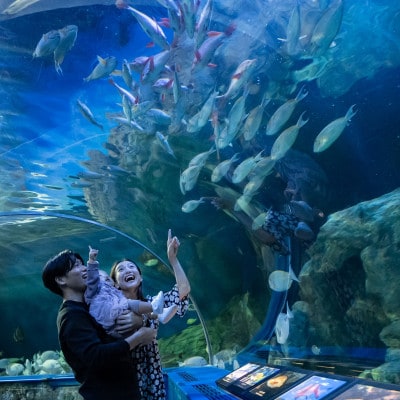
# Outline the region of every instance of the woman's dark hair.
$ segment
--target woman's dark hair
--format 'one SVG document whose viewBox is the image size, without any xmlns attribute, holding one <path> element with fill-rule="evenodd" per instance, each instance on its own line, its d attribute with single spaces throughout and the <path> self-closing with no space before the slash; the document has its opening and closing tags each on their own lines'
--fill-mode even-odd
<svg viewBox="0 0 400 400">
<path fill-rule="evenodd" d="M 74 266 L 77 258 L 83 262 L 82 257 L 78 254 L 70 250 L 64 250 L 49 260 L 45 265 L 42 271 L 42 279 L 44 286 L 54 293 L 62 296 L 62 292 L 56 280 L 57 277 L 61 277 L 66 275 Z"/>
<path fill-rule="evenodd" d="M 118 264 L 124 261 L 126 261 L 130 262 L 135 265 L 139 272 L 142 277 L 142 273 L 140 267 L 133 261 L 127 258 L 124 258 L 124 259 L 114 262 L 111 268 L 110 275 L 110 276 L 116 284 L 117 283 L 116 278 L 116 268 Z M 138 287 L 137 295 L 139 300 L 145 301 L 146 299 L 143 294 L 142 281 Z"/>
</svg>

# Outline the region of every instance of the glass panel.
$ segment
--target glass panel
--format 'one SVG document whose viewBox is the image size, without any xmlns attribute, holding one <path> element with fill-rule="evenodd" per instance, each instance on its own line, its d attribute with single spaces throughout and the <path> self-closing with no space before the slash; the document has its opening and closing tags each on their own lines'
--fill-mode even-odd
<svg viewBox="0 0 400 400">
<path fill-rule="evenodd" d="M 150 295 L 173 285 L 173 276 L 163 260 L 168 228 L 181 239 L 180 259 L 191 283 L 191 308 L 183 319 L 175 319 L 159 331 L 164 366 L 211 363 L 230 370 L 247 362 L 286 364 L 389 382 L 398 382 L 399 325 L 399 226 L 400 138 L 399 134 L 400 40 L 400 6 L 398 0 L 318 0 L 194 1 L 190 0 L 126 1 L 45 0 L 39 1 L 3 0 L 0 7 L 0 274 L 3 279 L 1 293 L 0 374 L 21 374 L 36 353 L 57 349 L 54 298 L 41 287 L 40 271 L 47 258 L 68 246 L 85 255 L 88 244 L 100 248 L 104 265 L 128 255 L 142 264 L 146 275 L 146 290 Z M 11 372 L 9 363 L 24 364 Z"/>
</svg>

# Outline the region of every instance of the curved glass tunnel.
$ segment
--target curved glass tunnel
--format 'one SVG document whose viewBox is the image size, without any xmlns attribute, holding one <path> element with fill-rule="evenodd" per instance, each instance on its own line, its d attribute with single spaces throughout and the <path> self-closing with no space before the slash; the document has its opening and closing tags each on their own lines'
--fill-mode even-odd
<svg viewBox="0 0 400 400">
<path fill-rule="evenodd" d="M 157 22 L 166 37 L 148 36 L 130 11 L 109 1 L 70 1 L 68 9 L 54 1 L 4 0 L 0 5 L 0 185 L 0 375 L 7 377 L 46 373 L 60 374 L 69 369 L 64 364 L 51 371 L 32 366 L 38 358 L 58 351 L 55 319 L 60 300 L 43 288 L 40 275 L 45 261 L 68 247 L 86 256 L 89 245 L 100 249 L 100 261 L 106 268 L 122 257 L 134 258 L 143 267 L 146 294 L 170 289 L 174 278 L 164 261 L 168 228 L 181 239 L 179 256 L 192 287 L 189 313 L 161 327 L 158 335 L 164 367 L 206 362 L 229 370 L 249 360 L 295 365 L 393 383 L 400 383 L 399 273 L 400 203 L 400 99 L 400 5 L 395 0 L 319 0 L 200 1 L 192 12 L 171 6 L 182 2 L 129 2 Z M 72 37 L 70 42 L 59 48 L 61 37 Z"/>
</svg>

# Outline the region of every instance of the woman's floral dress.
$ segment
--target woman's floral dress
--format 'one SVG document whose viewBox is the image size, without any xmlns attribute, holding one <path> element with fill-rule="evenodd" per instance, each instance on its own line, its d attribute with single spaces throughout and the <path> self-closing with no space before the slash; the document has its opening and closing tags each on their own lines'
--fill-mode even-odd
<svg viewBox="0 0 400 400">
<path fill-rule="evenodd" d="M 141 400 L 165 400 L 167 397 L 161 365 L 161 361 L 159 351 L 158 344 L 155 339 L 151 344 L 138 347 L 132 351 L 132 356 L 135 360 L 137 369 L 139 386 L 141 394 Z M 164 307 L 168 307 L 174 305 L 178 306 L 176 315 L 183 316 L 186 312 L 189 305 L 189 300 L 188 296 L 180 300 L 177 285 L 176 285 L 169 291 L 164 293 Z M 158 320 L 149 320 L 147 321 L 147 325 L 158 329 Z M 152 296 L 147 296 L 148 301 L 152 300 Z"/>
</svg>

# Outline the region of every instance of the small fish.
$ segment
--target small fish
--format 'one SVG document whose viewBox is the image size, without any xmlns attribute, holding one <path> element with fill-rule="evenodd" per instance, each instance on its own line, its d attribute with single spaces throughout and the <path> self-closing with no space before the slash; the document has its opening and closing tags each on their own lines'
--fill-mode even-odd
<svg viewBox="0 0 400 400">
<path fill-rule="evenodd" d="M 243 129 L 243 136 L 246 141 L 249 141 L 255 137 L 259 129 L 262 119 L 265 106 L 269 103 L 270 99 L 264 97 L 261 103 L 257 106 L 251 110 L 245 121 Z"/>
<path fill-rule="evenodd" d="M 74 45 L 77 37 L 78 29 L 77 25 L 68 25 L 63 28 L 59 30 L 60 35 L 60 39 L 59 43 L 54 52 L 54 56 L 55 68 L 58 74 L 62 74 L 61 64 L 64 61 L 65 55 Z"/>
<path fill-rule="evenodd" d="M 197 322 L 197 318 L 188 318 L 187 323 L 186 321 L 187 325 L 192 325 Z"/>
<path fill-rule="evenodd" d="M 127 8 L 132 14 L 136 19 L 144 31 L 150 38 L 151 40 L 162 48 L 168 50 L 170 47 L 165 34 L 160 26 L 156 22 L 155 20 L 149 17 L 145 14 L 129 6 Z"/>
<path fill-rule="evenodd" d="M 345 116 L 337 119 L 331 122 L 326 126 L 322 130 L 316 137 L 314 142 L 313 151 L 316 153 L 322 152 L 331 146 L 333 142 L 337 140 L 351 119 L 356 113 L 355 109 L 355 105 L 352 105 L 347 112 Z"/>
<path fill-rule="evenodd" d="M 82 171 L 78 172 L 77 176 L 82 179 L 91 180 L 95 180 L 100 179 L 104 177 L 104 175 L 96 172 L 85 170 L 87 171 Z"/>
<path fill-rule="evenodd" d="M 171 147 L 166 136 L 164 136 L 161 132 L 157 131 L 156 134 L 156 136 L 158 140 L 166 152 L 176 159 L 174 152 Z"/>
<path fill-rule="evenodd" d="M 60 41 L 60 32 L 57 30 L 52 30 L 44 34 L 43 34 L 36 47 L 33 53 L 33 58 L 44 57 L 53 54 L 58 45 Z"/>
<path fill-rule="evenodd" d="M 276 337 L 279 344 L 285 344 L 289 336 L 290 326 L 290 321 L 293 317 L 293 315 L 289 307 L 287 301 L 286 306 L 286 313 L 280 313 L 277 318 L 275 328 Z"/>
<path fill-rule="evenodd" d="M 274 291 L 280 292 L 288 290 L 291 286 L 293 281 L 295 281 L 299 282 L 299 280 L 296 276 L 291 268 L 289 268 L 289 272 L 281 270 L 277 270 L 272 272 L 269 276 L 268 283 L 269 281 L 269 287 Z"/>
<path fill-rule="evenodd" d="M 13 333 L 13 339 L 15 343 L 19 343 L 24 341 L 25 337 L 25 334 L 23 330 L 20 326 L 17 326 L 17 327 Z"/>
<path fill-rule="evenodd" d="M 298 135 L 300 128 L 304 126 L 308 121 L 308 120 L 303 119 L 304 111 L 300 116 L 296 124 L 291 126 L 283 131 L 276 139 L 272 146 L 271 151 L 271 160 L 276 161 L 284 157 L 287 152 L 293 145 Z"/>
<path fill-rule="evenodd" d="M 288 120 L 291 116 L 297 104 L 307 96 L 308 92 L 302 87 L 294 99 L 289 99 L 276 110 L 268 121 L 266 131 L 266 135 L 274 135 L 279 132 L 279 131 Z"/>
<path fill-rule="evenodd" d="M 203 167 L 206 163 L 207 160 L 209 156 L 215 152 L 217 150 L 213 147 L 212 146 L 209 150 L 198 154 L 191 159 L 188 166 L 190 167 L 194 166 Z"/>
<path fill-rule="evenodd" d="M 104 59 L 102 57 L 98 56 L 97 57 L 98 63 L 88 77 L 84 78 L 84 81 L 87 82 L 93 80 L 100 79 L 109 76 L 115 69 L 117 65 L 117 61 L 116 57 L 111 56 Z"/>
<path fill-rule="evenodd" d="M 187 127 L 187 132 L 193 133 L 201 130 L 206 124 L 210 118 L 214 105 L 216 97 L 218 94 L 218 92 L 214 91 L 205 102 L 198 113 L 197 113 L 189 119 Z"/>
<path fill-rule="evenodd" d="M 137 103 L 137 98 L 127 90 L 118 85 L 113 79 L 109 79 L 109 83 L 115 87 L 117 89 L 121 96 L 125 96 L 130 102 L 133 105 Z"/>
<path fill-rule="evenodd" d="M 161 125 L 167 126 L 171 124 L 171 117 L 169 114 L 162 110 L 157 108 L 150 108 L 144 115 L 144 117 L 148 118 L 152 122 L 156 124 Z"/>
<path fill-rule="evenodd" d="M 190 200 L 184 203 L 181 208 L 183 212 L 188 213 L 189 213 L 195 210 L 199 205 L 204 203 L 205 202 L 203 197 L 198 200 Z"/>
<path fill-rule="evenodd" d="M 196 183 L 200 173 L 202 166 L 194 165 L 187 168 L 181 173 L 179 182 L 181 193 L 184 194 L 189 191 L 193 189 Z"/>
<path fill-rule="evenodd" d="M 92 112 L 87 105 L 82 102 L 81 102 L 78 98 L 77 103 L 79 110 L 86 119 L 94 125 L 98 127 L 102 130 L 103 130 L 103 125 L 98 122 L 97 121 L 94 116 Z"/>
<path fill-rule="evenodd" d="M 239 153 L 235 153 L 230 159 L 226 160 L 223 161 L 216 166 L 212 172 L 211 179 L 211 181 L 215 183 L 220 181 L 227 173 L 231 167 L 231 166 L 234 162 L 238 161 L 240 157 Z"/>
<path fill-rule="evenodd" d="M 241 89 L 248 81 L 256 65 L 257 61 L 256 59 L 248 59 L 241 62 L 235 71 L 232 76 L 228 89 L 225 94 L 220 97 L 226 100 L 228 99 L 235 98 Z"/>
<path fill-rule="evenodd" d="M 239 183 L 245 179 L 257 163 L 259 161 L 263 158 L 262 157 L 263 150 L 255 156 L 250 157 L 241 162 L 235 169 L 232 176 L 232 182 L 235 183 Z"/>
</svg>

